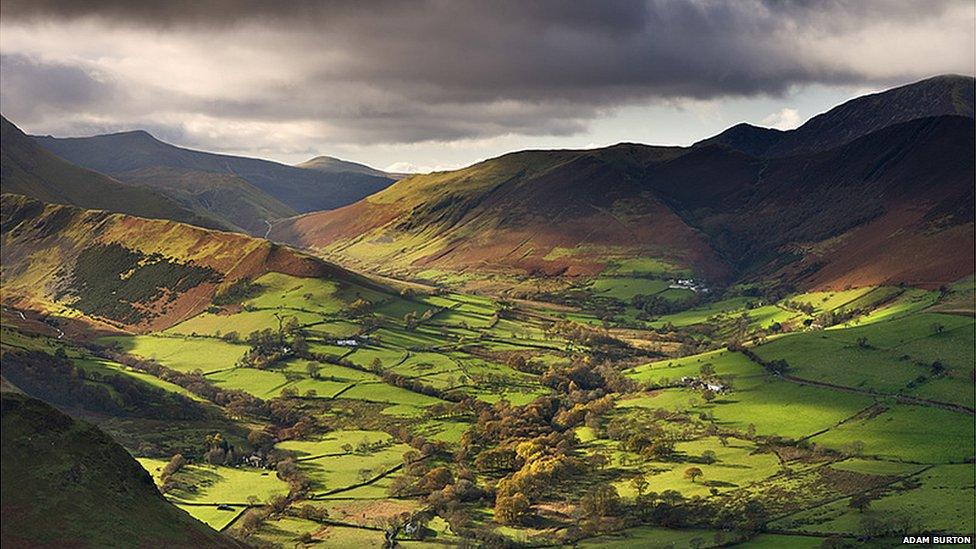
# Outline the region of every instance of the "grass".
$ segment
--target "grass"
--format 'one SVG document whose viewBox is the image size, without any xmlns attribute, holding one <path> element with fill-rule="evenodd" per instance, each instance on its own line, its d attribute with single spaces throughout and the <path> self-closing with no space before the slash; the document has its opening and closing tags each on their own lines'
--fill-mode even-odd
<svg viewBox="0 0 976 549">
<path fill-rule="evenodd" d="M 620 531 L 615 533 L 582 540 L 578 543 L 578 547 L 585 547 L 619 549 L 648 549 L 683 547 L 691 547 L 700 543 L 702 547 L 713 547 L 740 538 L 733 532 L 722 532 L 710 530 L 680 530 L 651 526 L 641 526 Z M 717 534 L 721 539 L 720 543 L 715 543 Z"/>
<path fill-rule="evenodd" d="M 852 328 L 795 334 L 776 339 L 755 349 L 756 353 L 766 360 L 784 359 L 791 365 L 790 374 L 807 379 L 887 393 L 913 394 L 930 399 L 974 407 L 971 374 L 975 360 L 973 341 L 974 320 L 968 317 L 940 314 L 916 314 Z M 943 376 L 934 376 L 931 366 L 937 360 L 947 369 Z M 934 326 L 940 326 L 942 331 L 935 331 Z M 859 346 L 858 340 L 867 342 Z"/>
<path fill-rule="evenodd" d="M 842 448 L 856 442 L 863 443 L 865 455 L 886 459 L 926 463 L 958 462 L 972 458 L 974 454 L 974 440 L 976 433 L 972 416 L 930 407 L 899 405 L 894 405 L 878 415 L 845 423 L 813 438 L 814 442 L 833 448 Z M 933 426 L 938 426 L 938 433 L 932 433 Z"/>
<path fill-rule="evenodd" d="M 792 383 L 767 375 L 760 366 L 751 362 L 743 355 L 726 351 L 714 351 L 709 353 L 654 363 L 636 368 L 627 375 L 641 381 L 675 381 L 684 376 L 697 377 L 702 365 L 711 364 L 719 376 L 732 375 L 732 392 L 719 397 L 711 403 L 706 403 L 698 391 L 688 388 L 671 388 L 621 400 L 618 405 L 623 408 L 636 407 L 712 413 L 719 425 L 744 431 L 753 424 L 758 434 L 801 438 L 830 427 L 863 409 L 874 401 L 870 397 Z"/>
<path fill-rule="evenodd" d="M 286 483 L 278 479 L 275 473 L 266 470 L 241 467 L 212 466 L 201 464 L 187 464 L 173 477 L 193 489 L 178 490 L 166 494 L 171 500 L 186 503 L 228 504 L 246 504 L 249 498 L 255 498 L 262 503 L 274 496 L 288 493 L 288 487 Z M 138 458 L 139 463 L 158 481 L 160 472 L 168 461 L 149 458 Z"/>
<path fill-rule="evenodd" d="M 269 309 L 261 310 L 246 310 L 231 314 L 217 314 L 205 312 L 165 330 L 163 333 L 177 335 L 198 335 L 217 336 L 231 332 L 237 332 L 242 339 L 252 332 L 267 329 L 277 330 L 279 326 L 279 317 L 283 323 L 290 317 L 296 318 L 301 325 L 308 325 L 322 322 L 324 318 L 320 314 L 288 309 L 281 310 Z"/>
<path fill-rule="evenodd" d="M 374 478 L 401 464 L 403 454 L 411 448 L 404 444 L 397 443 L 369 453 L 358 453 L 333 456 L 313 457 L 299 461 L 299 466 L 308 476 L 313 483 L 312 489 L 318 498 L 329 492 L 354 486 Z M 385 497 L 385 492 L 380 492 L 377 497 Z M 350 497 L 344 491 L 342 497 Z M 350 444 L 356 445 L 350 438 Z"/>
<path fill-rule="evenodd" d="M 704 323 L 715 317 L 722 318 L 734 313 L 742 311 L 751 299 L 743 297 L 735 297 L 686 310 L 681 312 L 662 316 L 648 324 L 654 328 L 661 327 L 669 323 L 676 327 L 684 327 Z"/>
<path fill-rule="evenodd" d="M 453 444 L 458 444 L 464 433 L 470 428 L 471 424 L 463 421 L 445 420 L 441 420 L 437 419 L 428 421 L 417 425 L 414 431 L 419 434 L 423 435 L 426 439 Z"/>
<path fill-rule="evenodd" d="M 203 401 L 206 400 L 180 386 L 163 380 L 154 376 L 134 370 L 130 369 L 123 365 L 108 360 L 93 358 L 80 358 L 71 360 L 77 366 L 88 371 L 93 370 L 103 374 L 120 373 L 139 380 L 153 386 L 170 392 L 179 394 L 196 401 Z"/>
<path fill-rule="evenodd" d="M 298 459 L 307 459 L 311 457 L 329 454 L 346 454 L 342 447 L 347 444 L 352 445 L 354 448 L 361 443 L 371 444 L 392 442 L 392 438 L 389 434 L 379 431 L 353 430 L 344 430 L 340 431 L 334 431 L 316 440 L 292 440 L 280 442 L 275 445 L 278 449 L 295 453 Z"/>
<path fill-rule="evenodd" d="M 373 402 L 424 407 L 443 402 L 439 399 L 380 382 L 364 382 L 354 386 L 340 395 L 339 399 L 361 400 L 369 402 Z"/>
<path fill-rule="evenodd" d="M 314 278 L 300 278 L 280 273 L 268 273 L 253 281 L 261 287 L 261 291 L 258 295 L 245 300 L 243 304 L 261 309 L 289 308 L 328 314 L 340 312 L 346 304 L 336 296 L 339 289 L 338 283 L 330 280 Z"/>
<path fill-rule="evenodd" d="M 599 278 L 593 281 L 587 289 L 595 295 L 612 298 L 629 303 L 632 298 L 637 295 L 643 295 L 660 294 L 666 290 L 671 283 L 669 280 L 623 277 L 615 277 L 613 278 Z"/>
<path fill-rule="evenodd" d="M 862 532 L 861 520 L 869 517 L 886 518 L 894 516 L 908 516 L 918 531 L 962 533 L 975 531 L 973 510 L 976 505 L 973 489 L 974 481 L 974 467 L 970 464 L 937 466 L 916 476 L 917 484 L 909 485 L 902 483 L 885 490 L 882 496 L 871 503 L 868 509 L 862 513 L 848 507 L 849 500 L 845 499 L 799 513 L 774 523 L 772 527 L 824 534 L 855 532 Z"/>
<path fill-rule="evenodd" d="M 661 492 L 674 489 L 686 497 L 709 496 L 711 488 L 721 491 L 733 490 L 769 477 L 780 471 L 779 459 L 772 453 L 759 453 L 755 445 L 747 441 L 729 438 L 726 446 L 722 446 L 717 437 L 707 437 L 691 441 L 679 442 L 674 446 L 680 462 L 649 462 L 641 466 L 649 483 L 649 491 Z M 622 497 L 632 498 L 637 495 L 627 478 L 614 483 Z M 684 470 L 693 466 L 703 470 L 703 476 L 694 482 L 684 477 Z M 707 450 L 715 453 L 715 462 L 710 464 L 698 462 Z"/>
<path fill-rule="evenodd" d="M 863 297 L 874 290 L 874 287 L 864 287 L 840 291 L 831 291 L 813 292 L 796 295 L 789 298 L 792 301 L 807 304 L 813 307 L 817 313 L 836 310 Z"/>
<path fill-rule="evenodd" d="M 199 369 L 206 374 L 234 367 L 235 363 L 247 350 L 246 346 L 209 338 L 172 337 L 155 335 L 141 335 L 139 336 L 117 336 L 102 338 L 98 341 L 104 344 L 116 344 L 125 352 L 144 358 L 154 360 L 170 368 L 184 372 L 191 372 Z"/>
</svg>

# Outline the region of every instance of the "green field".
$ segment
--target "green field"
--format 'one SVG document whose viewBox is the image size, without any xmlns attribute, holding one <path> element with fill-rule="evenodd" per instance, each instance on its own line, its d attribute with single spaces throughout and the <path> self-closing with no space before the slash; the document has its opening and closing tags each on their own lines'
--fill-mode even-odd
<svg viewBox="0 0 976 549">
<path fill-rule="evenodd" d="M 146 335 L 144 336 L 121 336 L 101 338 L 100 342 L 107 345 L 115 344 L 124 351 L 143 358 L 154 360 L 170 368 L 184 372 L 199 370 L 206 374 L 232 368 L 248 348 L 243 345 L 233 344 L 210 338 L 196 338 L 173 336 L 162 336 Z"/>
</svg>

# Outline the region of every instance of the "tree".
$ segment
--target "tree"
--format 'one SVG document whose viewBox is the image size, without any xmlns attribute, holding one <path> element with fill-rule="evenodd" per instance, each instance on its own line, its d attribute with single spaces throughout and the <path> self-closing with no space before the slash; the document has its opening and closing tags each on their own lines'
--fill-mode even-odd
<svg viewBox="0 0 976 549">
<path fill-rule="evenodd" d="M 684 477 L 694 483 L 696 479 L 704 475 L 703 471 L 697 467 L 691 467 L 686 469 L 684 473 Z"/>
<path fill-rule="evenodd" d="M 634 477 L 631 481 L 631 485 L 639 497 L 644 495 L 649 485 L 649 483 L 646 478 L 643 474 Z"/>
<path fill-rule="evenodd" d="M 707 450 L 702 453 L 702 461 L 707 464 L 711 464 L 715 462 L 717 458 L 715 452 L 711 450 Z"/>
<path fill-rule="evenodd" d="M 253 429 L 249 431 L 247 439 L 249 444 L 254 448 L 261 448 L 271 446 L 275 440 L 273 435 L 261 429 Z"/>
<path fill-rule="evenodd" d="M 315 362 L 309 361 L 306 367 L 307 372 L 310 378 L 314 379 L 318 379 L 322 366 Z"/>
<path fill-rule="evenodd" d="M 871 503 L 874 498 L 873 495 L 868 492 L 861 492 L 851 496 L 849 503 L 849 507 L 856 510 L 861 513 L 865 512 L 869 508 Z"/>
<path fill-rule="evenodd" d="M 945 328 L 945 326 L 941 323 L 936 322 L 932 324 L 931 324 L 930 328 L 934 334 L 940 334 L 944 332 Z"/>
<path fill-rule="evenodd" d="M 607 483 L 603 483 L 594 487 L 581 498 L 580 503 L 580 508 L 588 517 L 613 516 L 616 514 L 620 504 L 620 497 L 615 487 Z"/>
<path fill-rule="evenodd" d="M 168 477 L 179 471 L 186 463 L 186 461 L 182 454 L 176 453 L 178 454 L 173 455 L 171 459 L 162 470 L 161 477 Z"/>
<path fill-rule="evenodd" d="M 518 524 L 525 518 L 531 506 L 527 497 L 519 491 L 510 496 L 497 496 L 495 504 L 494 511 L 495 521 L 505 524 Z"/>
</svg>

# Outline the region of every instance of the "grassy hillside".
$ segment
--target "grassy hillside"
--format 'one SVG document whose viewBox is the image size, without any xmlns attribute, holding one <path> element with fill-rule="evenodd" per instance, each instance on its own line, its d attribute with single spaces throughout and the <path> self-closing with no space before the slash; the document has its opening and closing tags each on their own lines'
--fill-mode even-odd
<svg viewBox="0 0 976 549">
<path fill-rule="evenodd" d="M 269 227 L 269 221 L 296 215 L 297 211 L 264 192 L 246 180 L 230 174 L 184 170 L 166 167 L 149 167 L 115 174 L 117 178 L 127 183 L 165 193 L 184 206 L 203 216 L 215 217 L 227 227 L 252 234 L 264 235 Z"/>
<path fill-rule="evenodd" d="M 974 169 L 972 118 L 944 116 L 896 124 L 823 153 L 766 161 L 726 147 L 660 148 L 626 144 L 592 151 L 524 151 L 489 160 L 462 170 L 409 177 L 356 204 L 335 211 L 310 214 L 275 224 L 270 237 L 310 248 L 349 265 L 412 276 L 429 271 L 507 274 L 515 276 L 611 274 L 613 265 L 629 259 L 671 265 L 648 276 L 666 280 L 682 270 L 712 282 L 777 278 L 799 285 L 837 288 L 905 282 L 933 287 L 952 282 L 971 273 L 973 226 L 971 174 Z"/>
<path fill-rule="evenodd" d="M 3 302 L 56 314 L 67 321 L 84 319 L 103 325 L 136 330 L 163 329 L 208 309 L 215 294 L 242 280 L 254 280 L 267 273 L 278 272 L 294 276 L 323 278 L 360 287 L 376 287 L 368 280 L 295 250 L 235 233 L 211 231 L 174 222 L 147 219 L 47 204 L 16 195 L 4 195 L 0 204 L 2 243 Z"/>
<path fill-rule="evenodd" d="M 164 195 L 153 191 L 127 185 L 99 173 L 75 165 L 53 154 L 41 147 L 5 118 L 0 117 L 2 144 L 0 148 L 0 180 L 3 186 L 3 192 L 25 195 L 42 201 L 131 214 L 149 218 L 168 219 L 212 227 L 221 227 L 216 221 L 195 214 Z"/>
<path fill-rule="evenodd" d="M 165 500 L 154 485 L 149 475 L 124 449 L 95 427 L 72 419 L 44 403 L 21 394 L 4 391 L 0 396 L 2 409 L 2 521 L 0 537 L 4 547 L 103 547 L 124 545 L 135 547 L 161 546 L 176 547 L 237 547 L 238 543 L 224 537 Z"/>
<path fill-rule="evenodd" d="M 356 201 L 386 187 L 393 181 L 393 177 L 350 171 L 322 171 L 286 165 L 264 160 L 198 151 L 177 147 L 158 140 L 142 130 L 115 134 L 78 138 L 34 137 L 40 145 L 54 153 L 80 165 L 107 174 L 124 178 L 126 173 L 163 168 L 170 170 L 170 174 L 202 183 L 211 178 L 198 179 L 200 172 L 233 176 L 248 182 L 266 195 L 262 200 L 267 203 L 269 197 L 297 212 L 306 212 L 336 208 Z M 169 186 L 164 180 L 143 178 L 142 183 L 158 185 L 165 191 Z M 218 208 L 211 212 L 221 216 L 228 214 Z"/>
</svg>

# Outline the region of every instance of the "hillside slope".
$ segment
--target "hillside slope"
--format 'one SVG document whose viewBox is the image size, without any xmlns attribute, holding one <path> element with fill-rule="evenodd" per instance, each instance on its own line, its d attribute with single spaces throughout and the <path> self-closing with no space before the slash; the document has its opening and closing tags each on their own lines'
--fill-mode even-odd
<svg viewBox="0 0 976 549">
<path fill-rule="evenodd" d="M 119 179 L 130 184 L 163 192 L 185 207 L 201 215 L 218 218 L 227 228 L 253 234 L 264 235 L 269 227 L 267 221 L 297 215 L 296 211 L 243 179 L 231 174 L 185 170 L 156 166 L 115 174 Z"/>
<path fill-rule="evenodd" d="M 4 547 L 99 547 L 120 546 L 143 547 L 239 547 L 236 542 L 219 534 L 165 500 L 156 488 L 149 474 L 120 446 L 94 426 L 73 420 L 45 403 L 22 394 L 3 391 L 0 395 L 2 414 L 2 504 L 0 538 Z"/>
<path fill-rule="evenodd" d="M 0 199 L 0 241 L 4 304 L 78 319 L 104 327 L 141 332 L 163 329 L 208 309 L 216 292 L 244 278 L 251 280 L 271 271 L 302 277 L 320 277 L 364 287 L 372 285 L 367 279 L 286 247 L 236 233 L 213 231 L 178 223 L 42 203 L 19 195 L 4 194 Z"/>
<path fill-rule="evenodd" d="M 130 172 L 138 174 L 149 168 L 167 168 L 185 178 L 192 178 L 201 173 L 230 175 L 246 181 L 270 197 L 297 212 L 307 212 L 334 208 L 349 204 L 384 188 L 394 180 L 390 177 L 359 173 L 353 171 L 329 172 L 295 167 L 264 160 L 191 150 L 164 143 L 143 130 L 80 138 L 34 137 L 39 144 L 58 155 L 82 166 L 125 179 Z M 158 179 L 148 180 L 142 177 L 142 184 L 153 184 Z"/>
<path fill-rule="evenodd" d="M 877 93 L 855 98 L 812 118 L 795 130 L 781 131 L 741 123 L 715 136 L 699 142 L 696 146 L 723 144 L 752 155 L 766 157 L 781 157 L 826 151 L 892 125 L 922 118 L 947 115 L 955 115 L 973 118 L 974 112 L 974 78 L 956 75 L 942 75 Z"/>
<path fill-rule="evenodd" d="M 969 274 L 972 268 L 973 217 L 971 175 L 974 169 L 972 118 L 943 116 L 896 124 L 826 152 L 767 161 L 721 145 L 672 148 L 625 145 L 590 151 L 527 151 L 499 157 L 459 171 L 410 177 L 361 202 L 339 210 L 306 215 L 275 225 L 271 237 L 317 250 L 337 260 L 365 266 L 415 272 L 431 268 L 553 274 L 593 274 L 614 261 L 645 257 L 688 268 L 707 279 L 731 281 L 774 275 L 806 286 L 905 282 L 935 286 Z"/>
<path fill-rule="evenodd" d="M 161 219 L 169 219 L 212 227 L 222 226 L 190 211 L 160 193 L 128 185 L 94 171 L 77 166 L 47 151 L 5 118 L 0 117 L 0 181 L 5 192 L 20 194 L 49 202 L 110 211 Z"/>
</svg>

